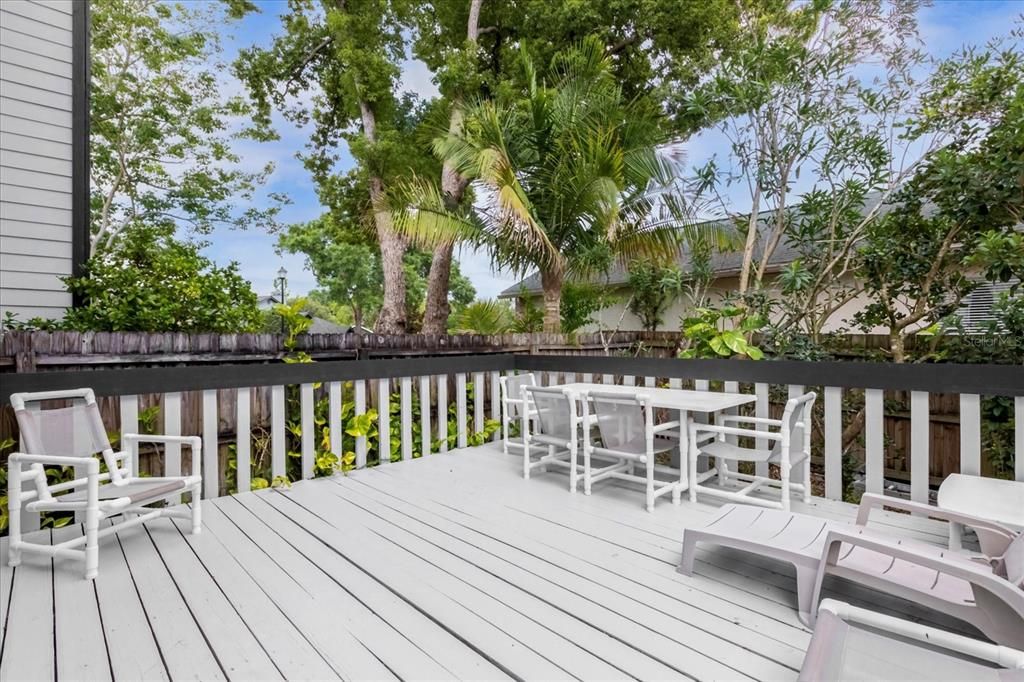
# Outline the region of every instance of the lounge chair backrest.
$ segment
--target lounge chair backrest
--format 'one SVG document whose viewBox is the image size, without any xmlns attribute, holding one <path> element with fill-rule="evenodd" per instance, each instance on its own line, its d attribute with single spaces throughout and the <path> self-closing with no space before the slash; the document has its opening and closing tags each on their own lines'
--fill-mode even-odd
<svg viewBox="0 0 1024 682">
<path fill-rule="evenodd" d="M 781 421 L 783 437 L 788 439 L 791 452 L 802 451 L 810 452 L 810 430 L 812 411 L 816 396 L 816 392 L 809 392 L 802 395 L 788 400 L 785 406 Z M 782 449 L 782 441 L 777 441 L 774 447 L 775 453 Z"/>
<path fill-rule="evenodd" d="M 555 387 L 528 386 L 523 386 L 523 394 L 528 404 L 531 400 L 537 411 L 537 423 L 534 433 L 568 441 L 574 432 L 575 426 L 575 402 L 563 389 Z"/>
<path fill-rule="evenodd" d="M 641 454 L 646 452 L 646 432 L 647 412 L 650 408 L 650 399 L 643 395 L 627 395 L 593 392 L 588 395 L 594 410 L 603 447 L 607 449 Z"/>
<path fill-rule="evenodd" d="M 520 402 L 523 386 L 536 386 L 535 376 L 531 373 L 513 375 L 511 376 L 501 377 L 500 382 L 503 394 L 503 398 L 506 402 L 509 419 L 515 419 L 521 417 L 522 403 Z M 511 399 L 512 402 L 507 402 Z"/>
<path fill-rule="evenodd" d="M 19 450 L 27 454 L 81 457 L 101 454 L 112 476 L 111 480 L 118 481 L 122 478 L 110 444 L 94 394 L 90 388 L 78 390 L 12 394 L 11 401 L 19 428 L 20 443 Z M 44 404 L 55 400 L 66 404 L 60 407 L 49 407 Z M 37 486 L 45 485 L 45 478 L 37 478 Z"/>
</svg>

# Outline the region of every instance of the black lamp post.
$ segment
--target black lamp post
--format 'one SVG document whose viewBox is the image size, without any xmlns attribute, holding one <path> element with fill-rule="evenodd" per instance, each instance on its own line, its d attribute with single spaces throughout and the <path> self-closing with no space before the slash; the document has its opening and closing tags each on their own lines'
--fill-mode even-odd
<svg viewBox="0 0 1024 682">
<path fill-rule="evenodd" d="M 286 302 L 286 295 L 287 273 L 286 269 L 282 266 L 277 273 L 275 284 L 278 288 L 280 296 L 279 299 L 279 303 L 283 306 Z M 281 317 L 281 333 L 285 334 L 285 319 L 283 315 Z"/>
</svg>

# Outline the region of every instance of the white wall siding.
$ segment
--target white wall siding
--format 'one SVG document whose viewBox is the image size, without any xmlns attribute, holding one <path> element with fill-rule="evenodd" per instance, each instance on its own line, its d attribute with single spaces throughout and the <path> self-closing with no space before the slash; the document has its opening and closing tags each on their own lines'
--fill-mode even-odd
<svg viewBox="0 0 1024 682">
<path fill-rule="evenodd" d="M 0 3 L 0 316 L 10 311 L 25 319 L 36 316 L 60 317 L 72 301 L 59 278 L 72 273 L 72 79 L 73 75 L 72 2 L 68 0 L 5 0 Z"/>
</svg>

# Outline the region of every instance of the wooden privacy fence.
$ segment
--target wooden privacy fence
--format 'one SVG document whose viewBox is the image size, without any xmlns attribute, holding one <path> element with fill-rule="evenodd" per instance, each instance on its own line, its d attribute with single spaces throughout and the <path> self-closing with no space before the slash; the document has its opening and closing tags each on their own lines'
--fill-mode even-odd
<svg viewBox="0 0 1024 682">
<path fill-rule="evenodd" d="M 578 380 L 644 386 L 660 384 L 704 390 L 751 391 L 756 395 L 755 415 L 769 416 L 772 391 L 792 396 L 813 388 L 822 394 L 823 418 L 820 451 L 814 453 L 823 473 L 825 497 L 842 498 L 843 431 L 850 414 L 843 402 L 852 397 L 863 406 L 865 487 L 870 492 L 883 492 L 886 469 L 885 394 L 897 391 L 909 392 L 911 438 L 908 460 L 911 498 L 927 502 L 930 480 L 929 393 L 957 394 L 960 418 L 958 470 L 982 475 L 981 396 L 1007 396 L 1013 402 L 1016 451 L 1024 451 L 1024 367 L 980 365 L 895 365 L 880 363 L 697 360 L 549 355 L 482 354 L 462 356 L 284 364 L 193 366 L 96 371 L 86 377 L 80 372 L 44 372 L 5 375 L 0 398 L 5 404 L 12 392 L 70 388 L 88 384 L 100 395 L 116 400 L 120 431 L 137 432 L 140 395 L 161 393 L 164 433 L 182 433 L 181 395 L 192 390 L 201 397 L 200 433 L 205 453 L 219 452 L 221 433 L 219 414 L 223 394 L 233 394 L 237 432 L 248 436 L 252 431 L 251 393 L 254 387 L 270 388 L 270 466 L 274 477 L 286 473 L 286 390 L 298 391 L 301 477 L 312 477 L 319 445 L 314 425 L 316 384 L 322 384 L 329 403 L 327 413 L 330 453 L 342 454 L 343 385 L 350 384 L 354 415 L 366 414 L 371 391 L 378 400 L 379 464 L 391 462 L 391 433 L 395 429 L 398 459 L 406 460 L 432 451 L 432 434 L 448 436 L 449 404 L 455 404 L 455 447 L 464 447 L 489 417 L 498 417 L 499 404 L 496 386 L 501 373 L 532 371 L 547 385 Z M 216 457 L 203 458 L 205 495 L 220 495 L 225 471 Z M 237 438 L 237 489 L 249 489 L 251 437 Z M 368 466 L 365 437 L 355 438 L 356 467 Z M 181 452 L 167 451 L 164 461 L 171 475 L 181 470 Z M 413 440 L 414 391 L 420 407 L 419 440 Z M 389 409 L 392 383 L 398 386 L 397 420 Z M 1024 462 L 1018 457 L 1011 474 L 1024 481 Z M 470 401 L 467 387 L 471 381 L 478 387 Z"/>
</svg>

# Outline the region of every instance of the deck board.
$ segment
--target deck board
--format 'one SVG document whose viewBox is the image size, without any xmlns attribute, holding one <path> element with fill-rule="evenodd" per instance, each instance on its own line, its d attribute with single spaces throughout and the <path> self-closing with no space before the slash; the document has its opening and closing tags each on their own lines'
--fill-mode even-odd
<svg viewBox="0 0 1024 682">
<path fill-rule="evenodd" d="M 742 552 L 700 547 L 694 576 L 677 574 L 682 530 L 710 520 L 720 504 L 659 501 L 654 513 L 644 511 L 642 493 L 615 482 L 599 483 L 591 496 L 568 493 L 565 473 L 538 473 L 525 482 L 518 459 L 489 444 L 322 480 L 298 482 L 286 490 L 265 490 L 203 502 L 204 530 L 193 537 L 187 523 L 163 519 L 107 537 L 100 546 L 100 576 L 93 584 L 82 580 L 82 563 L 27 554 L 17 570 L 6 567 L 6 538 L 0 540 L 0 676 L 4 679 L 173 679 L 508 679 L 795 679 L 811 635 L 795 615 L 795 584 L 790 567 Z M 828 582 L 834 596 L 913 619 L 960 627 L 937 613 L 838 581 Z M 881 512 L 871 522 L 909 538 L 939 544 L 946 542 L 946 525 L 924 518 Z M 838 521 L 853 521 L 853 506 L 817 499 L 794 508 Z M 77 525 L 52 532 L 55 541 L 81 531 Z"/>
</svg>

